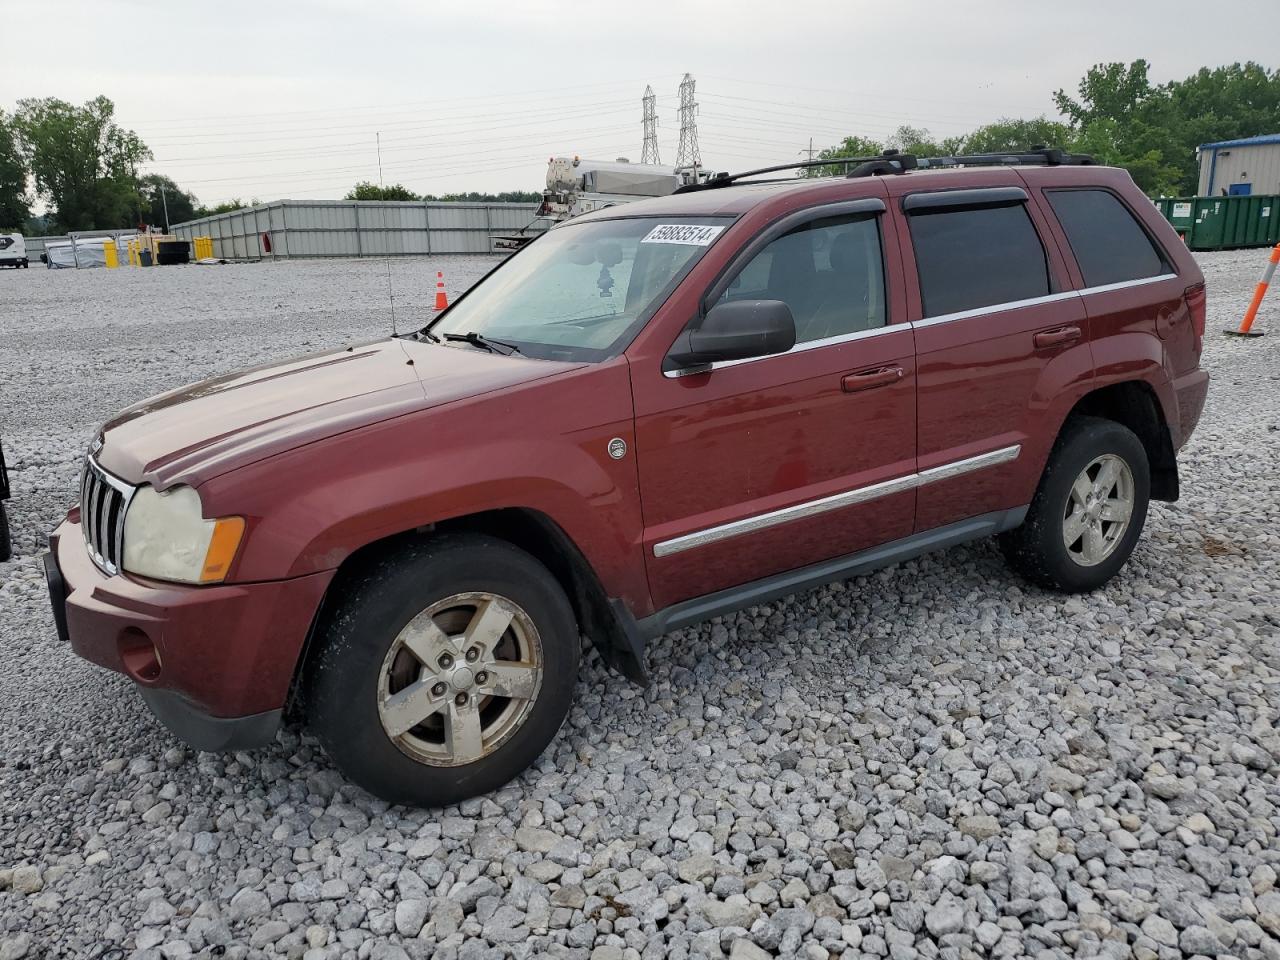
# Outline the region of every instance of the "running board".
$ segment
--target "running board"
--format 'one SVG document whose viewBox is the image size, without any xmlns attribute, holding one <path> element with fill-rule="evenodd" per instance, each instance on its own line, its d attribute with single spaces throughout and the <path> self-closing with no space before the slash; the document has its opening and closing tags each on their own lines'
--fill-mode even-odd
<svg viewBox="0 0 1280 960">
<path fill-rule="evenodd" d="M 645 618 L 633 621 L 623 629 L 633 626 L 641 641 L 651 640 L 675 629 L 748 607 L 765 603 L 796 592 L 866 573 L 931 552 L 1003 532 L 1021 525 L 1030 505 L 1003 511 L 989 513 L 913 535 L 852 554 L 786 572 L 676 604 Z M 615 602 L 615 610 L 622 616 L 626 608 Z"/>
</svg>

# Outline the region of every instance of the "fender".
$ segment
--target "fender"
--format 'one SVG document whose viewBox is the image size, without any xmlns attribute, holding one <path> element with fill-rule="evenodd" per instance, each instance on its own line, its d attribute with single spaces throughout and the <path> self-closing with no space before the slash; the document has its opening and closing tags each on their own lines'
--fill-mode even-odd
<svg viewBox="0 0 1280 960">
<path fill-rule="evenodd" d="M 290 578 L 336 568 L 356 550 L 387 537 L 467 515 L 521 507 L 547 516 L 570 538 L 591 565 L 609 596 L 623 599 L 634 611 L 648 612 L 650 600 L 642 572 L 640 500 L 634 454 L 617 460 L 609 455 L 610 440 L 619 438 L 634 451 L 631 393 L 626 358 L 577 371 L 550 384 L 537 381 L 510 390 L 377 423 L 283 453 L 213 478 L 198 487 L 208 516 L 241 515 L 248 521 L 245 541 L 228 579 L 239 582 Z M 558 434 L 547 436 L 547 424 L 561 425 Z"/>
</svg>

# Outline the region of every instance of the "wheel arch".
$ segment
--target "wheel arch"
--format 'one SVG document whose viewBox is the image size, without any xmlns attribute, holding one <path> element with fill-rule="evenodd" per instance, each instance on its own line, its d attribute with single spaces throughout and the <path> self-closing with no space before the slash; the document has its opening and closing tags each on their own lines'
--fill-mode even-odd
<svg viewBox="0 0 1280 960">
<path fill-rule="evenodd" d="M 530 554 L 551 573 L 568 597 L 582 634 L 588 638 L 607 664 L 635 683 L 646 685 L 648 680 L 643 657 L 644 642 L 629 611 L 621 601 L 610 599 L 587 559 L 572 538 L 549 516 L 536 509 L 516 507 L 485 510 L 418 527 L 369 542 L 350 553 L 337 569 L 314 616 L 294 669 L 286 711 L 296 716 L 302 704 L 302 682 L 318 628 L 348 581 L 380 558 L 416 540 L 451 533 L 478 533 L 510 543 Z"/>
<path fill-rule="evenodd" d="M 1131 430 L 1143 445 L 1150 465 L 1152 499 L 1173 502 L 1179 498 L 1179 475 L 1172 439 L 1162 404 L 1154 388 L 1144 380 L 1129 380 L 1102 386 L 1082 396 L 1071 409 L 1059 430 L 1059 437 L 1073 416 L 1090 416 L 1113 421 Z"/>
</svg>

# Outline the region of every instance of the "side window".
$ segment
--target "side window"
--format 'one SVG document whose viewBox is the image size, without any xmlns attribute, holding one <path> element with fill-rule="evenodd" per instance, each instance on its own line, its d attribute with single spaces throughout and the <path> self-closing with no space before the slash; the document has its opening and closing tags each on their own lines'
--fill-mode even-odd
<svg viewBox="0 0 1280 960">
<path fill-rule="evenodd" d="M 970 208 L 935 208 L 913 212 L 908 216 L 923 304 L 923 314 L 926 318 L 1047 295 L 1050 289 L 1046 252 L 1023 203 L 1011 205 Z"/>
<path fill-rule="evenodd" d="M 1165 259 L 1131 213 L 1117 197 L 1107 191 L 1092 189 L 1046 191 L 1046 195 L 1066 235 L 1087 286 L 1096 286 L 1157 276 L 1167 271 Z"/>
<path fill-rule="evenodd" d="M 774 240 L 748 262 L 721 297 L 721 302 L 745 299 L 783 300 L 790 307 L 796 324 L 797 343 L 819 340 L 883 326 L 886 322 L 883 263 L 878 218 L 863 214 L 814 220 Z"/>
</svg>

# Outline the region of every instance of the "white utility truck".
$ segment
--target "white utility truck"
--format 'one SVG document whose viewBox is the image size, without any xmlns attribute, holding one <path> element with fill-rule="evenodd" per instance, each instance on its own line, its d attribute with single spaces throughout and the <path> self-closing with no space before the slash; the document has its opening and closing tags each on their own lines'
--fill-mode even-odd
<svg viewBox="0 0 1280 960">
<path fill-rule="evenodd" d="M 500 250 L 517 250 L 537 236 L 530 228 L 542 221 L 547 227 L 582 214 L 645 198 L 667 196 L 684 184 L 705 179 L 705 171 L 650 164 L 634 164 L 623 158 L 612 161 L 596 161 L 573 157 L 550 157 L 541 204 L 533 221 L 514 234 L 493 236 L 494 246 Z"/>
<path fill-rule="evenodd" d="M 0 234 L 0 267 L 28 268 L 28 263 L 24 237 L 20 234 Z"/>
</svg>

